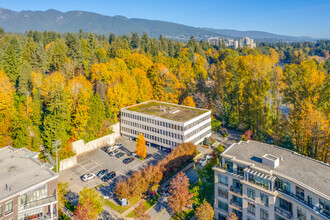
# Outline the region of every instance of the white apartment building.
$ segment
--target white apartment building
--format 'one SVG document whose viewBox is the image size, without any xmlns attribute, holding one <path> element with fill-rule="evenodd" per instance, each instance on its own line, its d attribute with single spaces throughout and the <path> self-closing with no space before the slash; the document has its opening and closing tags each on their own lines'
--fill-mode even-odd
<svg viewBox="0 0 330 220">
<path fill-rule="evenodd" d="M 30 151 L 25 148 L 16 149 L 9 146 L 0 149 L 0 220 L 13 220 L 42 219 L 54 220 L 58 218 L 58 174 L 52 171 L 52 167 L 48 164 L 43 164 L 39 162 L 38 157 L 39 153 Z"/>
<path fill-rule="evenodd" d="M 121 109 L 121 132 L 122 136 L 132 139 L 136 139 L 141 132 L 149 144 L 172 149 L 183 142 L 190 142 L 197 144 L 203 141 L 205 137 L 209 137 L 211 134 L 211 111 L 209 110 L 173 104 L 157 101 L 150 101 L 127 107 Z"/>
<path fill-rule="evenodd" d="M 215 219 L 220 220 L 225 220 L 230 212 L 234 212 L 240 219 L 249 220 L 281 220 L 285 219 L 314 220 L 323 220 L 330 219 L 330 166 L 326 164 L 301 155 L 289 150 L 272 145 L 251 141 L 234 143 L 222 153 L 222 159 L 220 163 L 213 168 L 215 175 L 215 199 L 214 203 Z"/>
</svg>

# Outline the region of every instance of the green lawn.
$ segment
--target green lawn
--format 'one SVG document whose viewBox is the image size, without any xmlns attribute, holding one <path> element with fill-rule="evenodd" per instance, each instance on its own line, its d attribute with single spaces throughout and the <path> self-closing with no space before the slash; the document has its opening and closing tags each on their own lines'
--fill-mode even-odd
<svg viewBox="0 0 330 220">
<path fill-rule="evenodd" d="M 153 199 L 149 199 L 142 204 L 146 207 L 146 210 L 148 210 L 154 205 L 157 203 L 159 195 L 157 193 Z M 135 216 L 135 212 L 134 210 L 125 217 L 127 217 L 134 218 Z"/>
<path fill-rule="evenodd" d="M 132 206 L 134 205 L 141 200 L 139 197 L 135 197 L 137 198 L 133 198 L 129 200 L 129 205 L 125 206 L 123 206 L 117 205 L 110 201 L 106 199 L 104 199 L 104 204 L 108 206 L 114 210 L 122 214 L 124 212 Z"/>
<path fill-rule="evenodd" d="M 180 220 L 184 219 L 186 220 L 191 219 L 194 215 L 195 214 L 193 209 L 189 209 L 191 210 L 182 211 L 182 212 L 175 215 L 172 219 L 173 220 Z"/>
</svg>

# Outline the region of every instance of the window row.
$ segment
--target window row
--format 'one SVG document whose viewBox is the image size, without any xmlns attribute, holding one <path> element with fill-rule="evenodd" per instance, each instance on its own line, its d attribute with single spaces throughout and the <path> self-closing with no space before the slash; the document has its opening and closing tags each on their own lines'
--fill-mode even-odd
<svg viewBox="0 0 330 220">
<path fill-rule="evenodd" d="M 204 117 L 188 125 L 184 127 L 184 131 L 189 130 L 191 128 L 196 126 L 205 121 L 210 119 L 210 115 L 208 115 Z"/>
<path fill-rule="evenodd" d="M 260 203 L 263 204 L 263 205 L 268 207 L 269 205 L 269 196 L 262 193 L 260 193 Z M 251 199 L 255 200 L 255 190 L 250 188 L 247 188 L 247 197 L 249 197 Z"/>
<path fill-rule="evenodd" d="M 200 140 L 207 136 L 207 135 L 211 133 L 211 130 L 207 130 L 207 131 L 198 136 L 192 140 L 188 142 L 190 142 L 195 143 Z M 185 140 L 187 140 L 186 138 Z"/>
<path fill-rule="evenodd" d="M 166 139 L 156 136 L 148 134 L 149 133 L 142 133 L 145 138 L 146 139 L 163 144 L 164 145 L 176 147 L 180 143 Z M 131 129 L 123 127 L 122 126 L 122 130 L 131 134 L 138 136 L 141 132 Z"/>
<path fill-rule="evenodd" d="M 194 135 L 198 133 L 206 128 L 211 126 L 210 123 L 208 123 L 204 125 L 200 127 L 199 127 L 186 135 L 185 134 L 185 139 L 188 139 Z"/>
<path fill-rule="evenodd" d="M 145 117 L 132 114 L 124 112 L 122 112 L 121 115 L 128 118 L 133 119 L 137 121 L 139 121 L 151 124 L 164 127 L 175 130 L 179 131 L 183 131 L 183 126 L 181 126 L 174 124 L 153 119 Z"/>
<path fill-rule="evenodd" d="M 8 215 L 12 213 L 13 211 L 13 201 L 8 201 L 10 202 L 6 202 L 5 205 L 5 215 Z M 0 205 L 0 218 L 4 217 L 3 216 L 3 207 L 4 206 Z"/>
<path fill-rule="evenodd" d="M 175 133 L 167 131 L 166 131 L 156 128 L 148 126 L 133 122 L 125 121 L 127 120 L 122 120 L 122 123 L 139 129 L 145 130 L 145 131 L 154 133 L 169 137 L 174 138 L 172 139 L 177 139 L 182 141 L 183 139 L 183 135 L 182 135 Z"/>
</svg>

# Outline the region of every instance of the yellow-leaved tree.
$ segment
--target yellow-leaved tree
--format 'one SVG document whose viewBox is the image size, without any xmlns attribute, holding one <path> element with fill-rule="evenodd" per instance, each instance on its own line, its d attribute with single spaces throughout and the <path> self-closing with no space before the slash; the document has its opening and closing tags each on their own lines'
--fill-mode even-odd
<svg viewBox="0 0 330 220">
<path fill-rule="evenodd" d="M 12 121 L 14 106 L 14 92 L 15 92 L 13 84 L 10 80 L 6 73 L 2 71 L 0 71 L 0 147 L 6 146 L 10 140 L 9 129 L 11 119 Z"/>
<path fill-rule="evenodd" d="M 181 105 L 189 106 L 192 107 L 196 107 L 195 103 L 192 98 L 191 96 L 187 96 L 182 102 Z"/>
<path fill-rule="evenodd" d="M 140 156 L 144 158 L 146 157 L 146 142 L 144 137 L 142 133 L 141 132 L 136 140 L 136 151 L 135 153 Z"/>
</svg>

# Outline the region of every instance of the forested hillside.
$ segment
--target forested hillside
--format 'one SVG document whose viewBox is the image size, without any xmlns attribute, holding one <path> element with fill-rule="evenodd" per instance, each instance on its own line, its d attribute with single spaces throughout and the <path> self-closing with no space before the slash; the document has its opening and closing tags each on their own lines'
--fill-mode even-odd
<svg viewBox="0 0 330 220">
<path fill-rule="evenodd" d="M 38 151 L 42 144 L 53 154 L 52 140 L 62 139 L 62 143 L 60 155 L 62 159 L 72 155 L 71 142 L 81 138 L 88 141 L 109 133 L 109 126 L 118 120 L 120 108 L 152 99 L 181 104 L 188 97 L 192 97 L 197 107 L 212 109 L 213 117 L 221 121 L 223 126 L 244 131 L 251 129 L 253 139 L 296 150 L 300 153 L 325 162 L 329 162 L 329 129 L 330 98 L 329 77 L 330 62 L 326 55 L 328 42 L 324 45 L 313 44 L 326 54 L 321 61 L 312 60 L 306 45 L 296 49 L 289 45 L 278 46 L 274 45 L 262 45 L 256 49 L 243 48 L 238 50 L 211 47 L 206 41 L 196 42 L 193 37 L 186 43 L 171 41 L 160 36 L 158 39 L 136 34 L 116 36 L 95 35 L 87 33 L 74 33 L 61 34 L 53 32 L 29 32 L 25 35 L 0 32 L 0 139 L 1 147 L 11 145 L 18 148 L 23 147 Z M 283 68 L 277 64 L 287 54 L 292 54 L 293 59 Z M 283 107 L 287 107 L 291 110 L 286 114 L 282 114 Z"/>
</svg>

